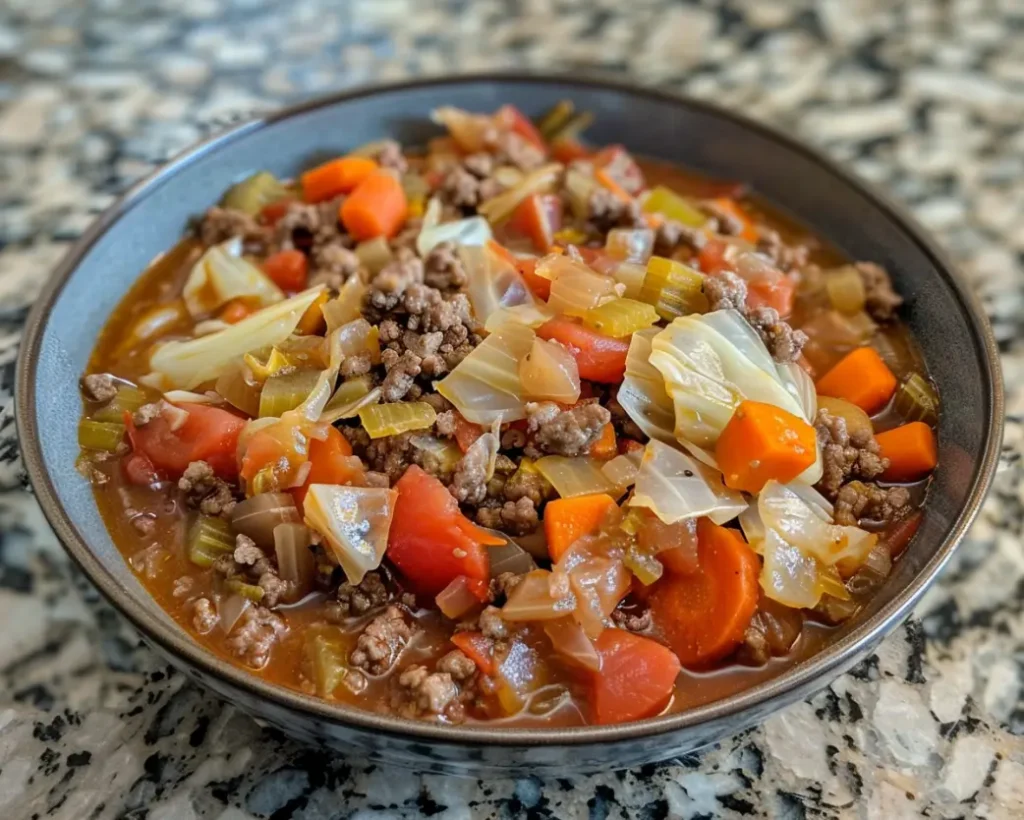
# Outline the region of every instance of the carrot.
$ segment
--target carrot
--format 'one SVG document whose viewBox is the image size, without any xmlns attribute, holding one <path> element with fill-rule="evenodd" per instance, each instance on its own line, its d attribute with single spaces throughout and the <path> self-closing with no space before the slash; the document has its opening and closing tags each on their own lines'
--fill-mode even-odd
<svg viewBox="0 0 1024 820">
<path fill-rule="evenodd" d="M 605 493 L 599 493 L 569 498 L 562 498 L 549 502 L 545 508 L 543 520 L 549 555 L 553 562 L 557 562 L 564 552 L 579 538 L 589 534 L 598 528 L 611 510 L 617 507 L 615 499 Z"/>
<path fill-rule="evenodd" d="M 742 223 L 743 227 L 739 235 L 745 240 L 751 243 L 755 243 L 759 235 L 757 228 L 751 218 L 735 200 L 724 197 L 719 197 L 712 200 L 713 204 L 720 210 L 733 217 Z"/>
<path fill-rule="evenodd" d="M 540 338 L 557 341 L 567 346 L 576 360 L 580 377 L 592 381 L 615 384 L 620 383 L 624 376 L 626 359 L 630 342 L 629 338 L 619 339 L 603 335 L 567 317 L 556 317 L 538 328 L 536 332 Z"/>
<path fill-rule="evenodd" d="M 594 172 L 594 176 L 601 185 L 607 189 L 618 199 L 625 204 L 629 204 L 633 202 L 633 197 L 624 189 L 602 168 L 596 167 Z"/>
<path fill-rule="evenodd" d="M 861 347 L 848 354 L 819 379 L 816 385 L 817 392 L 822 395 L 844 399 L 856 405 L 869 414 L 879 411 L 890 399 L 897 387 L 897 380 L 878 353 L 872 347 Z"/>
<path fill-rule="evenodd" d="M 487 248 L 496 256 L 502 259 L 512 265 L 517 266 L 521 260 L 509 250 L 495 240 L 489 239 L 487 242 Z"/>
<path fill-rule="evenodd" d="M 618 629 L 605 629 L 594 644 L 601 658 L 601 669 L 592 675 L 592 700 L 595 723 L 612 724 L 638 720 L 656 715 L 667 705 L 681 667 L 679 659 L 666 647 L 651 639 Z"/>
<path fill-rule="evenodd" d="M 295 292 L 304 289 L 306 282 L 308 265 L 306 256 L 300 250 L 282 250 L 267 257 L 263 264 L 263 272 L 282 290 Z"/>
<path fill-rule="evenodd" d="M 709 519 L 703 518 L 698 521 L 698 545 L 699 571 L 691 575 L 666 577 L 657 583 L 649 600 L 653 619 L 685 668 L 706 666 L 728 655 L 742 642 L 745 631 L 757 608 L 759 564 L 758 558 L 737 531 L 715 525 Z"/>
<path fill-rule="evenodd" d="M 538 252 L 543 253 L 553 244 L 555 233 L 560 229 L 562 220 L 562 202 L 556 195 L 533 194 L 522 201 L 516 208 L 506 225 L 512 231 L 529 238 Z"/>
<path fill-rule="evenodd" d="M 784 484 L 795 478 L 815 462 L 816 454 L 816 434 L 814 428 L 798 417 L 774 405 L 752 401 L 744 401 L 739 404 L 730 420 L 720 434 L 715 450 L 715 456 L 727 487 L 751 493 L 759 493 L 766 482 L 772 478 Z"/>
<path fill-rule="evenodd" d="M 613 425 L 609 422 L 602 430 L 601 437 L 595 442 L 591 446 L 588 454 L 595 458 L 605 460 L 612 458 L 618 454 L 618 447 L 615 432 Z"/>
<path fill-rule="evenodd" d="M 301 174 L 301 186 L 304 200 L 312 204 L 332 199 L 342 194 L 350 193 L 379 167 L 376 161 L 369 158 L 358 156 L 345 156 L 330 161 Z"/>
<path fill-rule="evenodd" d="M 578 141 L 570 137 L 562 137 L 554 141 L 551 145 L 551 151 L 553 158 L 557 161 L 567 165 L 572 161 L 585 158 L 589 155 L 587 149 Z"/>
<path fill-rule="evenodd" d="M 359 241 L 379 236 L 393 237 L 406 219 L 408 208 L 406 196 L 400 182 L 387 172 L 376 172 L 365 178 L 343 203 L 339 211 L 341 221 L 349 233 Z"/>
<path fill-rule="evenodd" d="M 726 242 L 709 237 L 697 257 L 699 267 L 702 272 L 709 275 L 718 273 L 731 267 L 725 257 L 728 246 Z"/>
<path fill-rule="evenodd" d="M 328 428 L 327 438 L 322 441 L 318 439 L 311 439 L 309 447 L 309 457 L 310 469 L 306 479 L 302 486 L 294 488 L 290 491 L 296 502 L 297 507 L 301 510 L 310 484 L 334 484 L 339 485 L 349 483 L 362 474 L 361 463 L 353 457 L 351 445 L 338 429 L 332 426 Z"/>
<path fill-rule="evenodd" d="M 260 221 L 273 227 L 285 215 L 291 205 L 295 200 L 291 198 L 285 198 L 266 204 L 261 210 L 259 215 Z"/>
<path fill-rule="evenodd" d="M 545 301 L 549 298 L 552 281 L 535 273 L 537 260 L 530 258 L 526 258 L 518 260 L 516 267 L 528 287 L 536 297 Z"/>
<path fill-rule="evenodd" d="M 484 675 L 494 675 L 497 671 L 497 665 L 493 652 L 493 641 L 479 632 L 466 631 L 453 634 L 451 638 L 452 643 L 475 663 Z"/>
<path fill-rule="evenodd" d="M 923 422 L 915 421 L 879 434 L 875 437 L 880 449 L 881 456 L 889 460 L 890 464 L 881 477 L 888 481 L 914 481 L 922 478 L 933 470 L 937 464 L 937 453 L 935 436 L 931 428 Z"/>
<path fill-rule="evenodd" d="M 226 303 L 220 312 L 219 317 L 221 320 L 229 324 L 233 324 L 245 318 L 253 312 L 252 306 L 243 298 L 235 298 Z"/>
<path fill-rule="evenodd" d="M 320 333 L 324 329 L 326 322 L 321 308 L 330 298 L 328 291 L 324 290 L 318 295 L 314 301 L 305 311 L 300 319 L 295 332 L 300 335 L 312 335 Z"/>
<path fill-rule="evenodd" d="M 532 121 L 525 116 L 519 109 L 510 104 L 505 104 L 495 113 L 495 119 L 500 123 L 504 124 L 514 132 L 518 134 L 543 152 L 547 153 L 547 146 L 542 136 Z"/>
</svg>

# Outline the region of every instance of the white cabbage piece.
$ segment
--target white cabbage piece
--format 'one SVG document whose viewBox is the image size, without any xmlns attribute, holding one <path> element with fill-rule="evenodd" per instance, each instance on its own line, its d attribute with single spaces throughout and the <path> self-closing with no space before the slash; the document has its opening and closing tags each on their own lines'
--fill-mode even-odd
<svg viewBox="0 0 1024 820">
<path fill-rule="evenodd" d="M 428 225 L 426 219 L 417 238 L 417 252 L 424 258 L 434 247 L 444 242 L 450 242 L 458 246 L 473 247 L 484 247 L 493 236 L 490 225 L 483 217 L 476 216 L 448 222 L 438 222 Z M 429 211 L 437 200 L 433 199 L 428 206 L 428 215 L 433 216 Z"/>
<path fill-rule="evenodd" d="M 304 502 L 305 524 L 323 536 L 350 583 L 358 584 L 368 571 L 379 568 L 387 546 L 388 536 L 398 494 L 396 490 L 335 485 L 311 484 Z"/>
<path fill-rule="evenodd" d="M 208 249 L 193 267 L 183 289 L 183 298 L 191 316 L 196 317 L 211 313 L 233 299 L 243 297 L 262 307 L 284 300 L 284 294 L 277 285 L 256 266 L 242 257 L 242 240 L 237 237 Z"/>
<path fill-rule="evenodd" d="M 631 340 L 626 362 L 625 378 L 617 393 L 617 400 L 629 416 L 646 435 L 653 439 L 675 444 L 675 413 L 672 400 L 665 389 L 665 383 L 661 374 L 650 362 L 652 340 L 662 330 L 656 327 L 634 333 Z"/>
<path fill-rule="evenodd" d="M 514 266 L 485 247 L 464 245 L 459 247 L 458 252 L 467 276 L 466 292 L 477 320 L 486 326 L 496 313 L 518 307 L 533 309 L 537 313 L 541 312 L 535 298 L 520 274 Z M 526 313 L 527 319 L 532 314 Z"/>
</svg>

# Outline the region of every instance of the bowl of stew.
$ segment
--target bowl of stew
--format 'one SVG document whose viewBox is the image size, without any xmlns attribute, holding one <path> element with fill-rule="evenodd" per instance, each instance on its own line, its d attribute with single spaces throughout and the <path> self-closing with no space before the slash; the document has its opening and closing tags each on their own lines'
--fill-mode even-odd
<svg viewBox="0 0 1024 820">
<path fill-rule="evenodd" d="M 991 479 L 1001 435 L 1002 390 L 992 334 L 968 289 L 916 224 L 877 193 L 795 140 L 706 103 L 602 81 L 503 76 L 430 80 L 351 92 L 250 122 L 193 149 L 135 187 L 84 236 L 61 266 L 31 315 L 19 367 L 18 420 L 26 465 L 45 513 L 72 557 L 150 644 L 197 680 L 264 721 L 305 740 L 428 771 L 560 772 L 625 766 L 679 755 L 752 724 L 850 668 L 907 615 L 970 525 Z"/>
</svg>

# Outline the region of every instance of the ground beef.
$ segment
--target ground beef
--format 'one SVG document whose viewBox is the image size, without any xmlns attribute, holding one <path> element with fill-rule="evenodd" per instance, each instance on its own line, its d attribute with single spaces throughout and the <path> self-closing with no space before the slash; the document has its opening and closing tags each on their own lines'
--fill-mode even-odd
<svg viewBox="0 0 1024 820">
<path fill-rule="evenodd" d="M 265 226 L 260 224 L 250 215 L 237 210 L 212 206 L 205 214 L 198 226 L 198 235 L 201 242 L 207 246 L 219 244 L 236 237 L 242 238 L 245 251 L 263 253 L 271 239 L 271 231 Z"/>
<path fill-rule="evenodd" d="M 116 396 L 118 391 L 116 379 L 108 374 L 103 373 L 99 374 L 90 374 L 83 376 L 80 383 L 82 391 L 88 400 L 99 402 L 108 402 Z"/>
<path fill-rule="evenodd" d="M 586 221 L 591 233 L 604 234 L 616 227 L 647 227 L 639 203 L 635 201 L 625 203 L 609 190 L 599 185 L 591 193 L 587 201 Z"/>
<path fill-rule="evenodd" d="M 500 505 L 482 507 L 477 510 L 476 521 L 482 526 L 504 531 L 512 535 L 526 535 L 534 531 L 539 524 L 539 515 L 533 501 L 528 497 L 522 497 L 515 501 L 508 501 Z"/>
<path fill-rule="evenodd" d="M 282 618 L 263 606 L 250 606 L 242 615 L 228 636 L 227 647 L 250 667 L 261 668 L 267 661 L 274 644 L 288 632 L 287 624 Z"/>
<path fill-rule="evenodd" d="M 901 296 L 894 291 L 889 274 L 879 265 L 866 262 L 860 262 L 854 264 L 864 283 L 866 299 L 866 310 L 873 319 L 880 322 L 887 322 L 893 319 L 903 300 Z"/>
<path fill-rule="evenodd" d="M 486 154 L 475 154 L 465 158 L 461 164 L 451 169 L 442 181 L 439 192 L 445 202 L 457 208 L 474 209 L 483 202 L 495 196 L 501 192 L 503 186 L 490 176 L 493 171 L 494 165 L 492 157 Z"/>
<path fill-rule="evenodd" d="M 246 582 L 259 586 L 264 591 L 260 603 L 267 608 L 274 608 L 283 600 L 291 596 L 295 589 L 294 584 L 281 578 L 275 563 L 245 534 L 237 534 L 235 548 L 231 555 L 223 555 L 216 559 L 212 569 L 228 578 L 240 578 Z"/>
<path fill-rule="evenodd" d="M 429 673 L 426 667 L 419 665 L 413 665 L 402 671 L 398 679 L 399 688 L 392 700 L 392 705 L 401 716 L 413 718 L 428 715 L 441 715 L 458 698 L 459 690 L 450 673 L 446 672 Z"/>
<path fill-rule="evenodd" d="M 477 671 L 476 664 L 460 650 L 453 650 L 439 659 L 436 665 L 436 671 L 443 673 L 448 673 L 455 682 L 462 683 L 467 682 L 473 678 Z"/>
<path fill-rule="evenodd" d="M 859 481 L 851 481 L 840 489 L 835 501 L 834 512 L 836 524 L 856 526 L 860 520 L 864 519 L 881 524 L 890 524 L 905 516 L 910 510 L 910 493 L 905 487 L 895 487 L 883 488 L 876 484 Z"/>
<path fill-rule="evenodd" d="M 334 290 L 339 290 L 344 284 L 346 280 L 359 271 L 361 262 L 355 252 L 337 241 L 332 241 L 314 247 L 310 256 L 312 272 L 308 282 L 309 287 L 323 284 Z"/>
<path fill-rule="evenodd" d="M 203 597 L 198 599 L 192 604 L 193 612 L 193 628 L 200 634 L 206 634 L 213 630 L 219 621 L 219 616 L 214 606 L 209 599 Z"/>
<path fill-rule="evenodd" d="M 711 229 L 720 234 L 727 236 L 735 236 L 743 232 L 745 226 L 742 221 L 727 210 L 710 201 L 701 202 L 701 209 L 711 217 Z"/>
<path fill-rule="evenodd" d="M 406 468 L 413 462 L 412 448 L 410 443 L 411 433 L 384 437 L 369 441 L 365 448 L 365 460 L 368 466 L 372 471 L 386 475 L 391 485 L 398 481 L 404 473 Z M 358 446 L 353 441 L 353 447 Z M 345 428 L 346 432 L 352 428 Z"/>
<path fill-rule="evenodd" d="M 715 274 L 705 276 L 704 280 L 703 289 L 709 303 L 709 310 L 714 311 L 728 309 L 733 309 L 742 313 L 746 312 L 747 285 L 743 279 L 731 271 L 722 271 Z"/>
<path fill-rule="evenodd" d="M 527 403 L 526 407 L 530 442 L 527 447 L 527 455 L 534 457 L 543 453 L 573 457 L 586 454 L 591 446 L 600 438 L 604 427 L 611 421 L 611 412 L 596 402 L 581 404 L 564 411 L 554 402 Z"/>
<path fill-rule="evenodd" d="M 402 610 L 392 605 L 371 621 L 357 639 L 356 648 L 351 652 L 349 660 L 351 665 L 374 675 L 382 675 L 392 667 L 402 650 L 412 637 L 413 631 Z"/>
<path fill-rule="evenodd" d="M 545 162 L 544 152 L 519 134 L 512 131 L 499 131 L 490 139 L 484 138 L 494 150 L 496 165 L 506 165 L 510 164 L 522 171 L 528 172 L 537 168 Z"/>
<path fill-rule="evenodd" d="M 540 473 L 530 470 L 520 470 L 516 471 L 504 486 L 504 496 L 507 501 L 516 502 L 523 498 L 529 499 L 535 507 L 541 506 L 547 498 L 550 486 Z"/>
<path fill-rule="evenodd" d="M 133 412 L 132 421 L 137 428 L 148 424 L 163 413 L 163 408 L 166 403 L 163 399 L 157 402 L 148 403 L 141 406 Z"/>
<path fill-rule="evenodd" d="M 737 650 L 737 658 L 743 663 L 754 666 L 762 666 L 768 663 L 772 656 L 772 649 L 764 630 L 760 627 L 760 623 L 752 621 L 745 630 L 742 643 Z"/>
<path fill-rule="evenodd" d="M 276 244 L 282 249 L 298 249 L 315 253 L 321 248 L 331 244 L 350 245 L 352 240 L 343 231 L 338 221 L 338 213 L 343 197 L 339 197 L 319 204 L 308 204 L 300 202 L 291 202 L 284 214 L 274 227 Z"/>
<path fill-rule="evenodd" d="M 343 380 L 347 380 L 361 376 L 369 373 L 373 365 L 372 360 L 372 354 L 365 350 L 359 353 L 345 357 L 340 366 L 339 372 Z"/>
<path fill-rule="evenodd" d="M 490 467 L 492 448 L 496 443 L 494 433 L 484 433 L 466 451 L 454 472 L 449 490 L 453 497 L 461 503 L 471 505 L 479 505 L 487 495 L 488 472 Z"/>
<path fill-rule="evenodd" d="M 155 531 L 156 525 L 156 520 L 153 514 L 144 512 L 130 508 L 127 508 L 125 513 L 134 529 L 142 536 L 146 536 L 150 535 Z"/>
<path fill-rule="evenodd" d="M 329 604 L 327 613 L 328 619 L 336 622 L 348 617 L 363 615 L 388 603 L 391 596 L 379 572 L 370 571 L 356 586 L 347 581 L 339 585 L 335 595 L 336 601 Z"/>
<path fill-rule="evenodd" d="M 635 196 L 643 190 L 646 184 L 643 174 L 633 157 L 627 152 L 623 150 L 614 150 L 610 156 L 610 160 L 604 164 L 602 170 L 615 182 L 628 193 Z"/>
<path fill-rule="evenodd" d="M 185 493 L 187 505 L 199 510 L 203 515 L 228 517 L 237 504 L 231 485 L 216 476 L 212 467 L 206 461 L 196 461 L 190 463 L 179 480 L 178 488 Z"/>
<path fill-rule="evenodd" d="M 501 601 L 505 600 L 511 591 L 521 582 L 525 575 L 511 572 L 503 572 L 491 579 L 489 592 L 493 601 Z"/>
<path fill-rule="evenodd" d="M 372 324 L 378 324 L 385 318 L 386 314 L 399 306 L 407 289 L 414 284 L 422 284 L 424 273 L 423 261 L 413 256 L 407 256 L 388 262 L 373 278 L 364 299 L 364 314 Z"/>
<path fill-rule="evenodd" d="M 507 637 L 509 633 L 508 626 L 502 617 L 501 610 L 493 606 L 487 606 L 480 614 L 478 620 L 478 628 L 485 638 L 500 639 Z"/>
<path fill-rule="evenodd" d="M 654 237 L 656 249 L 663 253 L 670 254 L 676 247 L 683 246 L 697 252 L 701 251 L 707 242 L 706 234 L 698 228 L 687 226 L 673 220 L 665 220 L 657 226 Z"/>
<path fill-rule="evenodd" d="M 390 169 L 402 174 L 408 170 L 408 163 L 402 151 L 401 145 L 396 140 L 384 140 L 376 152 L 375 158 L 377 162 L 381 167 Z"/>
<path fill-rule="evenodd" d="M 809 250 L 806 246 L 801 244 L 792 246 L 785 244 L 777 231 L 761 227 L 756 247 L 759 253 L 765 256 L 777 267 L 781 270 L 787 272 L 798 270 L 806 266 L 809 256 Z"/>
<path fill-rule="evenodd" d="M 793 362 L 798 359 L 808 338 L 803 331 L 795 329 L 780 317 L 778 311 L 771 307 L 763 306 L 750 310 L 747 314 L 747 319 L 762 340 L 775 361 L 783 363 Z"/>
<path fill-rule="evenodd" d="M 424 284 L 442 291 L 463 288 L 467 283 L 467 275 L 462 263 L 456 252 L 456 246 L 451 242 L 442 242 L 435 246 L 427 255 L 424 261 Z"/>
<path fill-rule="evenodd" d="M 179 598 L 187 597 L 195 586 L 195 579 L 191 576 L 182 576 L 174 581 L 172 592 L 172 597 Z"/>
<path fill-rule="evenodd" d="M 851 435 L 848 431 L 846 420 L 840 416 L 834 416 L 822 407 L 816 415 L 815 426 L 823 462 L 823 475 L 817 486 L 828 498 L 834 498 L 844 483 L 851 478 L 872 479 L 880 475 L 889 465 L 888 459 L 881 457 L 879 445 L 872 434 L 865 430 L 857 430 Z"/>
<path fill-rule="evenodd" d="M 386 402 L 395 402 L 402 401 L 414 386 L 416 377 L 422 372 L 422 359 L 409 351 L 400 354 L 391 349 L 386 349 L 382 352 L 381 361 L 384 366 L 386 375 L 381 385 L 381 401 Z"/>
<path fill-rule="evenodd" d="M 612 619 L 617 626 L 622 629 L 633 632 L 644 632 L 650 628 L 652 621 L 652 617 L 649 609 L 644 609 L 640 610 L 632 609 L 616 608 L 612 613 Z"/>
<path fill-rule="evenodd" d="M 382 488 L 386 489 L 390 487 L 391 483 L 389 477 L 384 473 L 372 471 L 367 471 L 364 475 L 364 483 L 367 488 Z"/>
</svg>

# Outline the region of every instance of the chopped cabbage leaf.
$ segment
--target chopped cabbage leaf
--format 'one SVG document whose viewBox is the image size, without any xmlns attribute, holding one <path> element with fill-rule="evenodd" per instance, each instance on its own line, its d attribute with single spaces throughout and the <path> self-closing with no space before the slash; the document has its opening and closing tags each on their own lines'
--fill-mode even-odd
<svg viewBox="0 0 1024 820">
<path fill-rule="evenodd" d="M 236 237 L 221 244 L 210 247 L 194 265 L 183 289 L 183 298 L 191 316 L 196 317 L 211 313 L 234 298 L 246 298 L 261 308 L 284 299 L 284 294 L 276 284 L 257 267 L 247 260 L 241 257 L 242 245 L 241 239 Z"/>
<path fill-rule="evenodd" d="M 166 342 L 152 354 L 150 364 L 153 372 L 148 378 L 148 383 L 166 390 L 175 388 L 190 390 L 203 383 L 216 379 L 228 364 L 250 352 L 281 343 L 292 333 L 306 310 L 316 301 L 324 287 L 320 286 L 310 289 L 258 311 L 225 329 L 191 340 Z"/>
<path fill-rule="evenodd" d="M 675 443 L 675 412 L 672 400 L 666 391 L 663 376 L 649 361 L 652 350 L 651 341 L 661 331 L 659 327 L 633 333 L 627 357 L 625 376 L 617 394 L 617 400 L 629 416 L 645 434 L 654 439 Z"/>
<path fill-rule="evenodd" d="M 535 308 L 537 303 L 530 289 L 514 266 L 485 247 L 461 246 L 458 251 L 467 276 L 467 295 L 476 318 L 486 326 L 496 312 L 516 307 Z"/>
<path fill-rule="evenodd" d="M 398 494 L 394 489 L 354 487 L 335 485 L 311 484 L 304 502 L 305 523 L 322 536 L 345 573 L 348 581 L 357 585 L 369 571 L 379 567 L 387 546 L 388 536 Z"/>
<path fill-rule="evenodd" d="M 621 494 L 624 488 L 617 487 L 602 470 L 604 462 L 588 457 L 568 457 L 552 455 L 543 457 L 535 462 L 535 468 L 552 486 L 561 498 L 566 498 L 597 493 L 605 493 L 615 496 Z"/>
<path fill-rule="evenodd" d="M 493 236 L 490 225 L 481 215 L 468 218 L 449 222 L 442 222 L 422 228 L 417 238 L 417 250 L 421 257 L 425 257 L 436 246 L 444 242 L 449 242 L 461 247 L 483 247 Z"/>
<path fill-rule="evenodd" d="M 634 493 L 629 505 L 650 508 L 665 524 L 672 524 L 682 520 L 706 516 L 719 525 L 726 523 L 744 511 L 748 505 L 741 493 L 726 488 L 719 473 L 671 446 L 655 439 L 647 443 L 636 479 Z"/>
<path fill-rule="evenodd" d="M 542 166 L 528 173 L 513 187 L 478 205 L 478 213 L 484 217 L 493 225 L 497 225 L 511 215 L 517 206 L 530 195 L 545 192 L 552 188 L 563 167 L 560 163 L 551 163 Z"/>
</svg>

